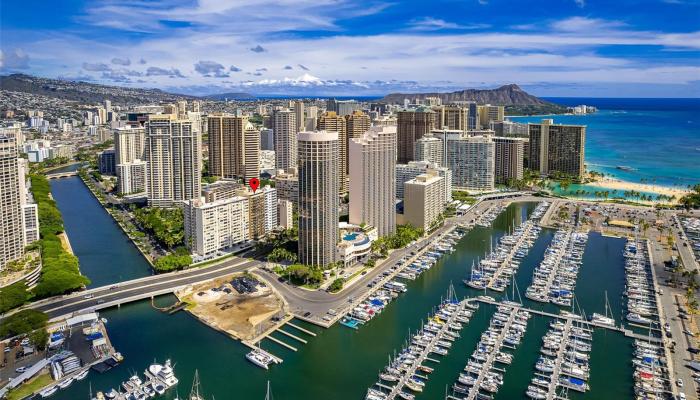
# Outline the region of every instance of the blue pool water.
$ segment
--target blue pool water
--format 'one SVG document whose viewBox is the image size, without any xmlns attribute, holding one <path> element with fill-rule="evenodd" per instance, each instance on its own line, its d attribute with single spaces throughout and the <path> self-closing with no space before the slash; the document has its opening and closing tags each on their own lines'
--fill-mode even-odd
<svg viewBox="0 0 700 400">
<path fill-rule="evenodd" d="M 357 237 L 357 233 L 349 233 L 344 236 L 344 240 L 347 241 L 354 241 Z"/>
</svg>

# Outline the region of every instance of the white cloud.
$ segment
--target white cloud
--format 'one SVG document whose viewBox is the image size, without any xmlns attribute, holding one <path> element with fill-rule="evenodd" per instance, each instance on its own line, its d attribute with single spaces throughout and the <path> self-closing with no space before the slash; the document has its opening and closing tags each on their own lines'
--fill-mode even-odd
<svg viewBox="0 0 700 400">
<path fill-rule="evenodd" d="M 10 51 L 6 51 L 0 50 L 0 70 L 24 70 L 29 69 L 29 56 L 21 49 L 16 48 Z"/>
<path fill-rule="evenodd" d="M 421 31 L 442 30 L 447 29 L 460 30 L 481 29 L 491 27 L 487 24 L 474 24 L 464 25 L 430 17 L 427 17 L 412 21 L 410 30 Z"/>
</svg>

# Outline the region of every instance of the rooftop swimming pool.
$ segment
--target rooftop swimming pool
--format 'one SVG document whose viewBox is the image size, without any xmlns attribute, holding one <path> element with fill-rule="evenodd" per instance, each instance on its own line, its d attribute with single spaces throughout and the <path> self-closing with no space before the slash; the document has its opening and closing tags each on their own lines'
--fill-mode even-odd
<svg viewBox="0 0 700 400">
<path fill-rule="evenodd" d="M 353 241 L 357 238 L 358 234 L 356 233 L 349 233 L 345 235 L 343 239 L 346 241 Z"/>
</svg>

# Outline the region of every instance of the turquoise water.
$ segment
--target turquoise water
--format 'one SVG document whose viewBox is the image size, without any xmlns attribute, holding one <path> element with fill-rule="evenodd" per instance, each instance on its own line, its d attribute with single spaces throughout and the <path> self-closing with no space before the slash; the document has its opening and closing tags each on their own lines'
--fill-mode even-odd
<svg viewBox="0 0 700 400">
<path fill-rule="evenodd" d="M 668 186 L 685 186 L 700 183 L 700 101 L 696 99 L 615 99 L 551 99 L 562 104 L 572 105 L 581 104 L 596 106 L 600 109 L 597 113 L 583 116 L 565 115 L 526 117 L 508 117 L 517 122 L 540 122 L 542 118 L 553 118 L 555 123 L 587 125 L 586 148 L 586 161 L 588 169 L 612 175 L 624 181 L 638 182 L 643 181 Z M 631 167 L 632 171 L 625 171 L 615 168 L 619 166 Z"/>
</svg>

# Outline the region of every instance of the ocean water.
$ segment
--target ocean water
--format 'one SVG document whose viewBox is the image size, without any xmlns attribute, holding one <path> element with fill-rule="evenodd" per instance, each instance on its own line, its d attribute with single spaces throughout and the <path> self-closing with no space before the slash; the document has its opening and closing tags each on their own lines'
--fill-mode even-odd
<svg viewBox="0 0 700 400">
<path fill-rule="evenodd" d="M 551 118 L 557 123 L 586 125 L 586 162 L 588 169 L 610 175 L 625 181 L 636 182 L 646 181 L 657 185 L 683 187 L 700 183 L 700 99 L 621 99 L 599 98 L 547 98 L 547 100 L 560 104 L 570 106 L 584 104 L 594 106 L 599 109 L 598 113 L 580 116 L 572 115 L 564 115 L 524 117 L 508 117 L 515 122 L 540 122 L 542 118 Z M 618 166 L 630 167 L 631 171 L 619 170 Z"/>
</svg>

